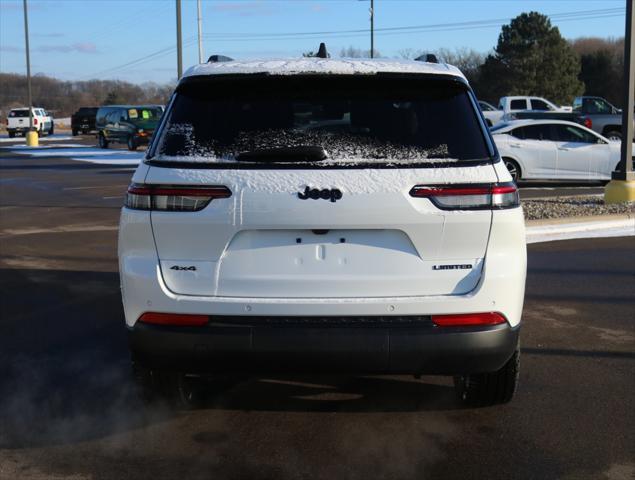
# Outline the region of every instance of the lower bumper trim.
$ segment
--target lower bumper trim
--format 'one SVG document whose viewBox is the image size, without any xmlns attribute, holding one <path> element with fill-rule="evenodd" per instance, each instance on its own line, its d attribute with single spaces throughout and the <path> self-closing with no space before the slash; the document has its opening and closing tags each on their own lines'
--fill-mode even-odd
<svg viewBox="0 0 635 480">
<path fill-rule="evenodd" d="M 144 324 L 139 322 L 129 329 L 129 344 L 135 360 L 148 367 L 175 370 L 191 373 L 259 372 L 323 372 L 346 373 L 442 374 L 447 375 L 488 372 L 499 370 L 513 354 L 517 346 L 520 327 L 511 328 L 508 324 L 480 327 L 461 327 L 443 328 L 419 324 L 391 326 L 373 325 L 288 325 L 272 324 L 258 325 L 256 321 L 243 324 L 215 324 L 203 327 L 176 327 Z"/>
</svg>

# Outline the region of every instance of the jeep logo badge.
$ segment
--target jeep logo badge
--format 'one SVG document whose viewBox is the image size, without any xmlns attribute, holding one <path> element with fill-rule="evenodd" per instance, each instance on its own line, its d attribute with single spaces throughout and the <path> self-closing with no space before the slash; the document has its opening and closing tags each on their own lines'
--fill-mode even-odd
<svg viewBox="0 0 635 480">
<path fill-rule="evenodd" d="M 333 203 L 342 198 L 343 194 L 339 189 L 321 189 L 313 188 L 307 186 L 303 192 L 298 192 L 297 194 L 299 199 L 306 200 L 310 198 L 315 200 L 320 199 L 330 200 Z"/>
</svg>

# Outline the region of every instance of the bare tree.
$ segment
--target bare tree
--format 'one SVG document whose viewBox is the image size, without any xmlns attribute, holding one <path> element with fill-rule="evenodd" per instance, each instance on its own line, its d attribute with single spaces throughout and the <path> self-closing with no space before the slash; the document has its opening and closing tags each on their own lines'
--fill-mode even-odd
<svg viewBox="0 0 635 480">
<path fill-rule="evenodd" d="M 98 106 L 109 102 L 147 104 L 165 104 L 174 88 L 174 84 L 160 84 L 149 82 L 139 85 L 123 81 L 109 80 L 65 81 L 42 75 L 35 75 L 32 79 L 34 104 L 50 110 L 58 117 L 69 116 L 81 106 Z M 16 74 L 0 73 L 0 111 L 4 115 L 12 108 L 26 105 L 26 97 L 25 76 Z"/>
<path fill-rule="evenodd" d="M 370 50 L 366 50 L 351 46 L 341 49 L 340 53 L 340 57 L 353 58 L 371 58 Z M 374 58 L 380 58 L 381 54 L 376 48 L 374 51 Z"/>
</svg>

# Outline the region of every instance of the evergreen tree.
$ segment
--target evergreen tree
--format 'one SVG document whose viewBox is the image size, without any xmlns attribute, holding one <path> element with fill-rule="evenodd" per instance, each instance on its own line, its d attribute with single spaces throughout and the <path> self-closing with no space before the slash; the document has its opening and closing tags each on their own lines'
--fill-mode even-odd
<svg viewBox="0 0 635 480">
<path fill-rule="evenodd" d="M 561 104 L 570 104 L 574 97 L 582 93 L 585 87 L 578 78 L 580 70 L 580 60 L 569 44 L 561 35 L 557 27 L 552 26 L 547 16 L 534 12 L 524 13 L 513 19 L 509 25 L 503 26 L 494 53 L 488 56 L 481 70 L 480 84 L 482 97 L 492 99 L 507 95 L 531 95 L 540 96 Z"/>
</svg>

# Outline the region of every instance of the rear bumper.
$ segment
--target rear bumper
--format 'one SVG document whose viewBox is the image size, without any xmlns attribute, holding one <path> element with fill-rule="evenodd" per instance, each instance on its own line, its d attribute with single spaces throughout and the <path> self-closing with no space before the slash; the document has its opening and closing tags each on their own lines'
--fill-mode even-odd
<svg viewBox="0 0 635 480">
<path fill-rule="evenodd" d="M 95 124 L 76 122 L 78 123 L 71 123 L 71 129 L 74 130 L 79 130 L 92 131 L 96 130 Z"/>
<path fill-rule="evenodd" d="M 148 367 L 170 369 L 194 373 L 233 372 L 274 372 L 291 371 L 314 372 L 427 374 L 453 374 L 491 372 L 500 369 L 512 355 L 517 345 L 520 327 L 511 328 L 508 324 L 485 327 L 464 327 L 440 328 L 427 323 L 390 326 L 379 325 L 341 324 L 322 326 L 314 324 L 267 324 L 256 317 L 243 317 L 239 323 L 225 322 L 214 323 L 204 327 L 174 327 L 144 324 L 140 322 L 128 328 L 130 347 L 136 360 Z"/>
<path fill-rule="evenodd" d="M 151 134 L 149 134 L 144 136 L 134 135 L 134 138 L 137 145 L 145 145 L 149 144 L 150 138 L 151 138 Z"/>
</svg>

